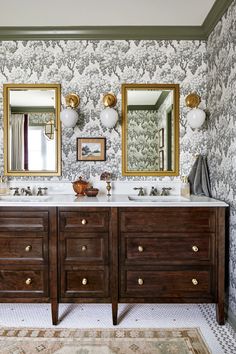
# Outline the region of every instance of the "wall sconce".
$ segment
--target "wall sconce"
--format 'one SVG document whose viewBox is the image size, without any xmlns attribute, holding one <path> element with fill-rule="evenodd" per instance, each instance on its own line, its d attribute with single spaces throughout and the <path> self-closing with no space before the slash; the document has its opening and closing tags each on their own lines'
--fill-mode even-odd
<svg viewBox="0 0 236 354">
<path fill-rule="evenodd" d="M 65 128 L 73 128 L 76 124 L 78 120 L 78 113 L 76 110 L 76 109 L 79 105 L 80 101 L 80 97 L 74 93 L 71 93 L 65 96 L 66 108 L 61 111 L 60 118 Z"/>
<path fill-rule="evenodd" d="M 187 114 L 187 119 L 189 126 L 193 129 L 199 129 L 203 124 L 205 120 L 206 114 L 202 109 L 198 108 L 198 104 L 199 105 L 201 101 L 201 97 L 195 93 L 191 93 L 185 98 L 186 106 L 192 108 Z"/>
<path fill-rule="evenodd" d="M 45 125 L 44 129 L 44 133 L 47 139 L 52 140 L 54 139 L 54 119 L 50 119 Z"/>
<path fill-rule="evenodd" d="M 118 120 L 118 115 L 117 111 L 113 108 L 116 104 L 117 102 L 116 96 L 115 95 L 111 93 L 108 93 L 104 95 L 103 99 L 103 103 L 106 108 L 101 112 L 100 116 L 102 124 L 107 128 L 114 128 Z"/>
</svg>

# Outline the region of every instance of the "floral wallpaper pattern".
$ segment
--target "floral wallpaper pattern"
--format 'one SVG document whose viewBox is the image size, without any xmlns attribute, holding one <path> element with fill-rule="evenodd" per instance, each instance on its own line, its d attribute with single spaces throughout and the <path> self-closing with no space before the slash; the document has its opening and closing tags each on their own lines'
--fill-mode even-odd
<svg viewBox="0 0 236 354">
<path fill-rule="evenodd" d="M 208 62 L 208 78 L 207 82 L 208 94 L 207 107 L 211 113 L 208 124 L 209 140 L 209 158 L 208 158 L 212 189 L 213 196 L 229 203 L 230 207 L 230 224 L 229 229 L 230 233 L 229 242 L 229 278 L 229 307 L 235 319 L 236 325 L 236 182 L 235 178 L 236 174 L 236 36 L 236 1 L 233 1 L 227 12 L 219 22 L 209 37 L 207 44 Z"/>
<path fill-rule="evenodd" d="M 195 134 L 186 126 L 186 109 L 184 99 L 189 92 L 196 91 L 201 95 L 204 101 L 206 97 L 206 41 L 157 41 L 153 40 L 137 41 L 133 40 L 103 41 L 69 40 L 71 41 L 6 41 L 0 42 L 0 92 L 2 92 L 3 83 L 61 83 L 62 96 L 70 92 L 75 92 L 81 96 L 81 102 L 79 108 L 79 121 L 74 129 L 62 129 L 62 175 L 59 179 L 68 180 L 74 180 L 77 176 L 82 175 L 86 178 L 99 174 L 105 170 L 112 171 L 113 175 L 120 180 L 133 178 L 121 176 L 121 83 L 179 83 L 181 92 L 180 103 L 181 110 L 180 123 L 180 156 L 181 174 L 187 174 L 193 162 L 194 154 L 205 151 L 207 139 L 205 130 L 200 136 Z M 107 137 L 107 160 L 103 162 L 76 162 L 76 137 Z M 103 94 L 109 91 L 115 93 L 118 99 L 117 108 L 120 116 L 120 120 L 115 129 L 110 130 L 103 127 L 100 121 L 99 114 L 103 108 L 102 101 Z M 0 175 L 3 171 L 3 132 L 0 128 Z M 2 95 L 0 95 L 0 127 L 2 122 L 3 108 Z M 141 179 L 156 179 L 152 177 L 141 177 Z M 59 178 L 41 178 L 43 179 L 57 179 Z"/>
</svg>

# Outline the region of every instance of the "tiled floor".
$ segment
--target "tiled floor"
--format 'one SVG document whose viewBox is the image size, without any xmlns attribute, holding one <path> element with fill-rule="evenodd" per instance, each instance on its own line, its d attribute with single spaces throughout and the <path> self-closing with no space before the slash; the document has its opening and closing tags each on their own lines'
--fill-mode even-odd
<svg viewBox="0 0 236 354">
<path fill-rule="evenodd" d="M 133 305 L 119 304 L 119 324 L 114 328 L 161 328 L 184 327 L 199 327 L 209 347 L 213 354 L 236 354 L 236 334 L 228 324 L 221 326 L 217 325 L 215 318 L 215 305 L 194 305 L 158 304 L 140 305 L 142 304 Z M 57 327 L 64 328 L 112 328 L 111 311 L 111 306 L 104 304 L 83 304 L 79 305 L 71 304 L 60 304 L 60 322 Z M 51 314 L 49 305 L 41 304 L 0 304 L 0 327 L 36 327 L 51 328 Z"/>
</svg>

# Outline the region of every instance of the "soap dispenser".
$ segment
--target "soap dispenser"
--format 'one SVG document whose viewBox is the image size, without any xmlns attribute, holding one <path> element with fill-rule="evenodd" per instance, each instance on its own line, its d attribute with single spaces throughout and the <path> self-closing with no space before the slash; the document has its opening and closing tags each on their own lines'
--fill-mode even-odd
<svg viewBox="0 0 236 354">
<path fill-rule="evenodd" d="M 181 196 L 186 198 L 190 198 L 190 186 L 188 181 L 188 177 L 186 176 L 182 176 L 181 179 Z"/>
</svg>

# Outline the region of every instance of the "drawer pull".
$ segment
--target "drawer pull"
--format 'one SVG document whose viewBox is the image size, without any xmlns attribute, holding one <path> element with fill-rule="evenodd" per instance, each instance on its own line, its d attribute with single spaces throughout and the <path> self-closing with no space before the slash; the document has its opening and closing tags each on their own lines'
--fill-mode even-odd
<svg viewBox="0 0 236 354">
<path fill-rule="evenodd" d="M 198 283 L 197 279 L 193 278 L 192 280 L 192 284 L 195 286 L 199 284 Z"/>
<path fill-rule="evenodd" d="M 82 219 L 81 224 L 82 222 L 82 226 L 83 225 L 87 224 L 87 220 L 86 219 Z"/>
<path fill-rule="evenodd" d="M 88 282 L 86 278 L 83 278 L 82 281 L 82 285 L 87 285 Z"/>
<path fill-rule="evenodd" d="M 141 252 L 143 252 L 143 248 L 140 244 L 138 247 L 138 251 Z"/>
<path fill-rule="evenodd" d="M 26 253 L 27 252 L 30 252 L 32 248 L 32 246 L 31 245 L 27 245 L 25 248 Z"/>
<path fill-rule="evenodd" d="M 195 244 L 194 246 L 193 244 L 192 249 L 194 252 L 198 252 L 199 250 L 197 246 Z"/>
<path fill-rule="evenodd" d="M 25 282 L 26 285 L 30 285 L 32 283 L 32 279 L 31 278 L 27 278 L 27 280 Z"/>
<path fill-rule="evenodd" d="M 142 278 L 139 278 L 138 280 L 138 284 L 141 285 L 143 285 L 144 282 Z"/>
<path fill-rule="evenodd" d="M 87 246 L 85 245 L 84 244 L 81 248 L 83 252 L 87 250 Z"/>
</svg>

